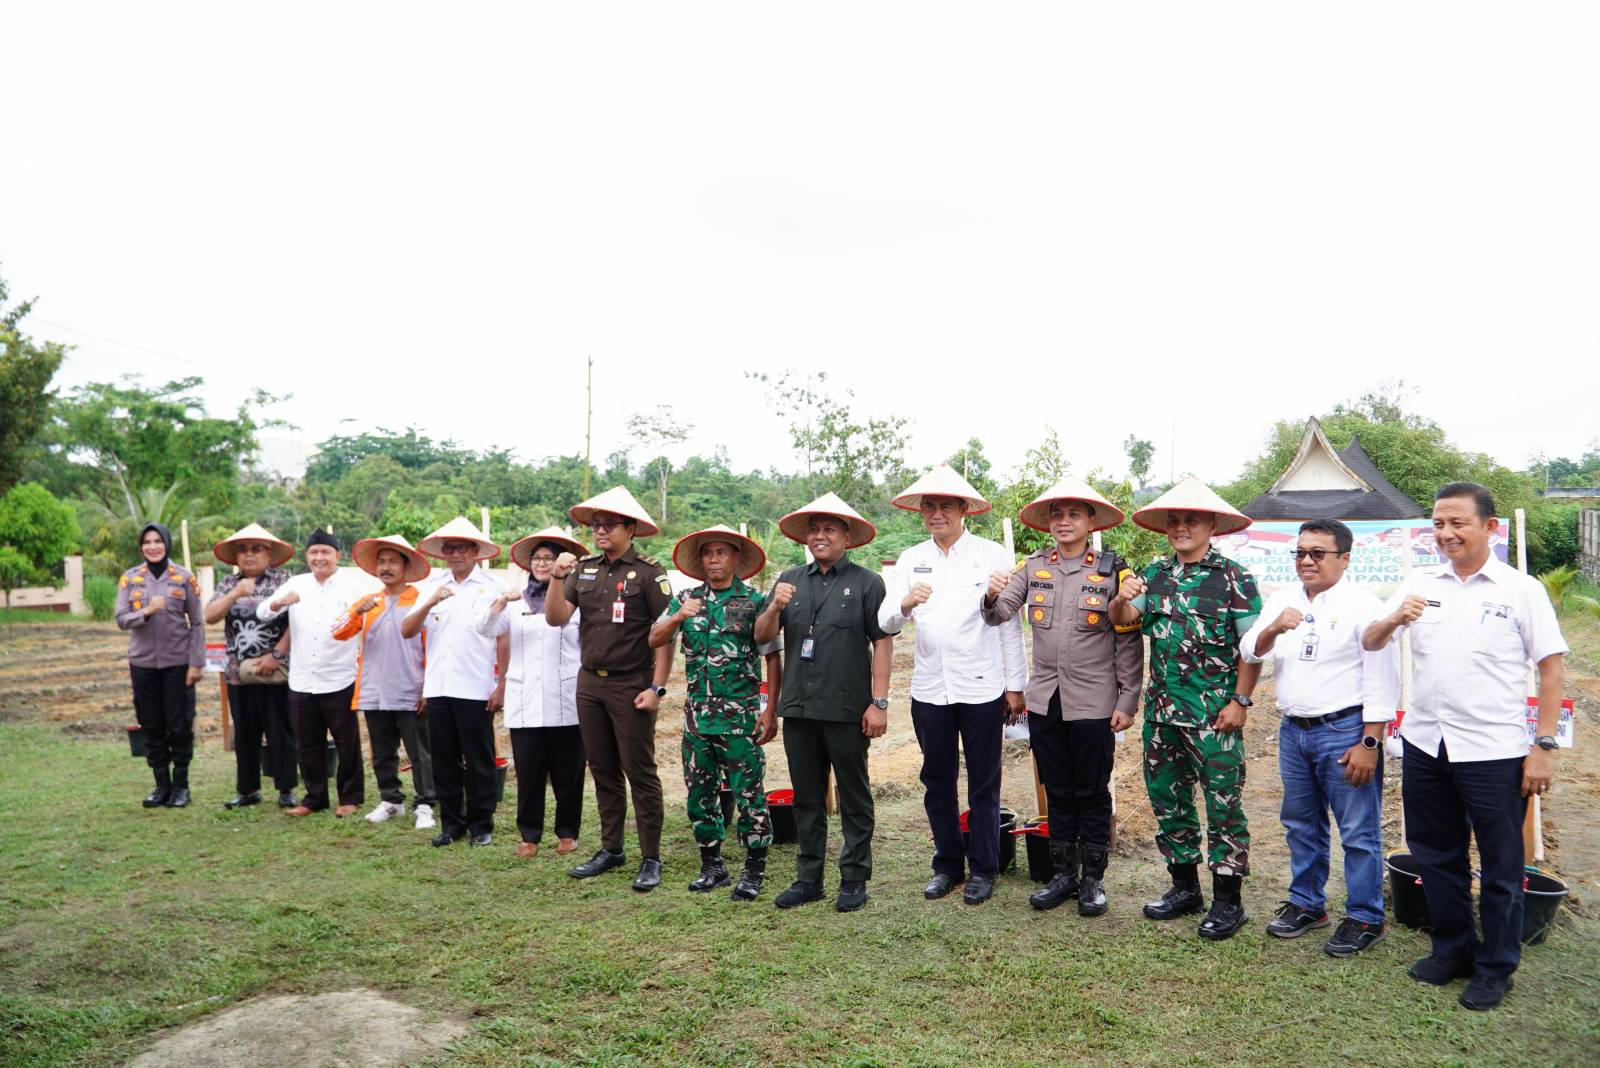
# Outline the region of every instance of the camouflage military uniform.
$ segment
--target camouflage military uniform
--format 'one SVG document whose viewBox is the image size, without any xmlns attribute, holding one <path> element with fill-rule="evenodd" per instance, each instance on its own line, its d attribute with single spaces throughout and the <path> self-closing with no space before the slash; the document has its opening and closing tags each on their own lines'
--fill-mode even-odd
<svg viewBox="0 0 1600 1068">
<path fill-rule="evenodd" d="M 1217 875 L 1247 876 L 1249 835 L 1241 797 L 1246 774 L 1243 732 L 1216 732 L 1210 725 L 1236 692 L 1238 641 L 1261 613 L 1261 600 L 1251 574 L 1212 548 L 1200 562 L 1184 565 L 1172 557 L 1152 563 L 1143 573 L 1147 592 L 1133 601 L 1142 613 L 1141 627 L 1150 640 L 1150 673 L 1143 730 L 1145 783 L 1158 824 L 1157 843 L 1169 864 L 1196 864 L 1201 857 L 1199 823 L 1193 800 L 1193 786 L 1200 781 L 1207 811 L 1209 868 Z"/>
<path fill-rule="evenodd" d="M 727 590 L 714 590 L 704 583 L 672 599 L 661 619 L 668 619 L 679 610 L 684 595 L 703 601 L 701 613 L 681 623 L 680 634 L 686 665 L 687 689 L 682 750 L 688 810 L 697 843 L 703 847 L 721 844 L 725 833 L 719 794 L 724 780 L 738 807 L 737 835 L 747 848 L 765 849 L 772 840 L 764 787 L 764 751 L 755 741 L 762 672 L 762 654 L 777 646 L 757 648 L 754 638 L 755 619 L 766 606 L 767 597 L 736 578 Z"/>
</svg>

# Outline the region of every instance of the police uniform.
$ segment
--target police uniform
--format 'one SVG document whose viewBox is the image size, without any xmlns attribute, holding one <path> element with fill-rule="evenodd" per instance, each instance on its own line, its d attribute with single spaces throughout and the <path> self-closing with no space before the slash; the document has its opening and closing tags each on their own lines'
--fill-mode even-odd
<svg viewBox="0 0 1600 1068">
<path fill-rule="evenodd" d="M 663 567 L 655 558 L 630 546 L 614 561 L 602 553 L 582 557 L 564 581 L 564 597 L 578 610 L 581 665 L 577 686 L 578 721 L 595 786 L 604 848 L 619 853 L 623 848 L 627 787 L 631 787 L 641 851 L 645 858 L 659 858 L 664 806 L 655 758 L 656 712 L 635 708 L 634 697 L 653 686 L 655 651 L 647 644 L 651 626 L 667 607 L 673 595 Z"/>
<path fill-rule="evenodd" d="M 154 772 L 159 792 L 169 781 L 174 789 L 188 790 L 188 767 L 193 757 L 195 702 L 194 688 L 187 683 L 187 670 L 205 666 L 203 607 L 196 576 L 168 559 L 158 575 L 147 562 L 129 569 L 121 576 L 114 618 L 119 628 L 130 631 L 129 661 L 136 717 L 147 746 L 147 762 Z M 147 616 L 144 610 L 155 597 L 166 597 L 165 609 Z M 167 540 L 164 527 L 157 531 Z"/>
</svg>

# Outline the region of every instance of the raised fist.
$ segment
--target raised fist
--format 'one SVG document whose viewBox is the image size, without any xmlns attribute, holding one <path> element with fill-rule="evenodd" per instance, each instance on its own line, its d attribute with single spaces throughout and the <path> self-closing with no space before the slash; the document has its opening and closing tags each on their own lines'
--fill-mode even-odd
<svg viewBox="0 0 1600 1068">
<path fill-rule="evenodd" d="M 995 570 L 989 577 L 986 596 L 988 600 L 996 600 L 1007 587 L 1010 580 L 1010 573 Z"/>
<path fill-rule="evenodd" d="M 441 585 L 435 589 L 429 600 L 429 605 L 436 605 L 442 601 L 454 596 L 454 588 L 445 585 Z"/>
<path fill-rule="evenodd" d="M 701 612 L 703 606 L 702 601 L 691 596 L 685 596 L 681 602 L 679 610 L 677 614 L 681 621 L 692 618 Z"/>
<path fill-rule="evenodd" d="M 781 610 L 789 604 L 796 592 L 795 586 L 789 583 L 780 582 L 774 587 L 772 598 L 774 604 Z"/>
<path fill-rule="evenodd" d="M 909 614 L 916 606 L 926 603 L 933 593 L 932 587 L 925 582 L 918 582 L 911 589 L 909 593 L 902 603 L 901 610 L 903 615 Z"/>
<path fill-rule="evenodd" d="M 301 601 L 298 593 L 292 591 L 279 597 L 272 602 L 273 609 L 280 611 L 289 607 Z"/>
<path fill-rule="evenodd" d="M 1123 579 L 1113 600 L 1115 601 L 1130 602 L 1135 598 L 1145 593 L 1146 585 L 1141 576 L 1131 574 Z"/>
<path fill-rule="evenodd" d="M 144 607 L 143 612 L 147 618 L 165 609 L 168 600 L 165 594 L 153 594 Z"/>
<path fill-rule="evenodd" d="M 1304 614 L 1291 606 L 1284 609 L 1277 619 L 1273 622 L 1273 627 L 1278 634 L 1286 634 L 1298 628 L 1304 620 Z"/>
<path fill-rule="evenodd" d="M 569 552 L 561 552 L 552 566 L 552 580 L 563 580 L 575 569 L 577 562 L 577 557 Z"/>
<path fill-rule="evenodd" d="M 1394 614 L 1394 618 L 1401 624 L 1408 624 L 1416 622 L 1429 607 L 1426 598 L 1413 594 L 1407 596 Z"/>
<path fill-rule="evenodd" d="M 254 578 L 248 577 L 243 577 L 237 584 L 234 591 L 237 597 L 249 597 L 254 595 L 256 586 L 256 582 Z"/>
</svg>

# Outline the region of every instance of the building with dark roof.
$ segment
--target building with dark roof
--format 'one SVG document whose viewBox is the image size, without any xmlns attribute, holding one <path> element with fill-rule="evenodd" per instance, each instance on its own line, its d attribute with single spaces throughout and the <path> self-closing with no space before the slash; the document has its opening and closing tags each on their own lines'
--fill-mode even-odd
<svg viewBox="0 0 1600 1068">
<path fill-rule="evenodd" d="M 1427 514 L 1422 507 L 1387 480 L 1356 437 L 1343 451 L 1334 451 L 1316 418 L 1311 418 L 1292 462 L 1275 483 L 1243 508 L 1245 514 L 1256 520 L 1299 521 L 1315 518 L 1350 520 L 1377 520 L 1417 518 Z"/>
</svg>

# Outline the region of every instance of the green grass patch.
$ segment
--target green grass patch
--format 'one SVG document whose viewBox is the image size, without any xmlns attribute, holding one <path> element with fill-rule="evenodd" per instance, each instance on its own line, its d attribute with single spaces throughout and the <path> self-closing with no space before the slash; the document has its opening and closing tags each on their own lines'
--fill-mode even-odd
<svg viewBox="0 0 1600 1068">
<path fill-rule="evenodd" d="M 1359 961 L 1328 959 L 1317 937 L 1279 944 L 1260 931 L 1280 891 L 1270 875 L 1248 883 L 1249 932 L 1218 946 L 1197 939 L 1192 920 L 1158 926 L 1139 917 L 1137 905 L 1160 891 L 1165 871 L 1152 861 L 1113 859 L 1110 915 L 1085 921 L 1068 908 L 1037 915 L 1024 902 L 1033 885 L 1018 875 L 1002 879 L 996 900 L 979 908 L 921 900 L 929 849 L 919 798 L 882 802 L 872 902 L 848 917 L 819 904 L 780 914 L 770 900 L 793 875 L 793 847 L 774 849 L 768 891 L 753 905 L 684 891 L 697 862 L 684 817 L 669 812 L 666 885 L 651 895 L 634 894 L 624 873 L 578 884 L 552 852 L 527 863 L 512 858 L 507 806 L 492 850 L 432 849 L 407 820 L 378 827 L 324 815 L 293 822 L 269 806 L 225 813 L 232 757 L 207 745 L 196 767 L 196 806 L 184 812 L 140 809 L 147 770 L 113 742 L 71 739 L 44 725 L 0 725 L 0 1064 L 30 1066 L 121 1063 L 150 1043 L 154 1034 L 258 994 L 374 987 L 470 1022 L 472 1032 L 443 1058 L 459 1065 L 1031 1065 L 1058 1061 L 1163 1065 L 1325 1063 L 1581 1064 L 1600 1040 L 1600 922 L 1568 915 L 1543 946 L 1529 951 L 1509 1002 L 1495 1014 L 1469 1014 L 1453 1002 L 1458 988 L 1438 990 L 1408 980 L 1404 969 L 1428 948 L 1425 936 L 1401 929 Z M 596 839 L 593 807 L 586 810 L 585 848 Z"/>
<path fill-rule="evenodd" d="M 91 616 L 39 609 L 0 607 L 0 624 L 59 623 L 66 624 L 94 622 Z"/>
</svg>

